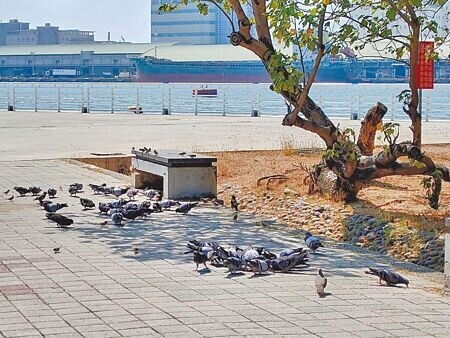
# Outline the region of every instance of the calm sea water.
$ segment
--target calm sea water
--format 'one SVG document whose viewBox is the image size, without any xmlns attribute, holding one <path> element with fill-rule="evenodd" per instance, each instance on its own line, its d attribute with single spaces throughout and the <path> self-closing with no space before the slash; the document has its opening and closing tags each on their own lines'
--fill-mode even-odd
<svg viewBox="0 0 450 338">
<path fill-rule="evenodd" d="M 286 107 L 282 98 L 269 89 L 269 84 L 208 84 L 207 88 L 215 88 L 218 92 L 217 97 L 192 96 L 192 89 L 202 88 L 201 84 L 110 83 L 67 83 L 0 83 L 0 110 L 6 110 L 9 105 L 13 105 L 19 110 L 57 111 L 59 106 L 60 111 L 81 111 L 82 106 L 88 108 L 93 113 L 127 112 L 129 106 L 141 106 L 145 114 L 161 114 L 164 108 L 172 114 L 224 115 L 250 115 L 255 110 L 262 116 L 277 116 L 286 114 Z M 388 107 L 387 117 L 394 119 L 407 119 L 402 110 L 402 105 L 396 97 L 402 90 L 407 89 L 407 84 L 316 84 L 311 91 L 311 96 L 330 117 L 350 118 L 352 112 L 363 116 L 371 106 L 379 101 Z M 437 84 L 433 90 L 423 90 L 422 118 L 432 120 L 450 120 L 450 84 Z"/>
</svg>

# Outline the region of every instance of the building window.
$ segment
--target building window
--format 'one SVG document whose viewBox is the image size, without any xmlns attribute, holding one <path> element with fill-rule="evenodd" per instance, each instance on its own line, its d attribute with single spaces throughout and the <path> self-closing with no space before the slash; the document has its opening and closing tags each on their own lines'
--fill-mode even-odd
<svg viewBox="0 0 450 338">
<path fill-rule="evenodd" d="M 89 63 L 89 59 L 83 59 L 82 62 L 83 65 L 88 65 Z"/>
<path fill-rule="evenodd" d="M 60 65 L 60 60 L 55 60 L 55 64 L 56 66 Z"/>
</svg>

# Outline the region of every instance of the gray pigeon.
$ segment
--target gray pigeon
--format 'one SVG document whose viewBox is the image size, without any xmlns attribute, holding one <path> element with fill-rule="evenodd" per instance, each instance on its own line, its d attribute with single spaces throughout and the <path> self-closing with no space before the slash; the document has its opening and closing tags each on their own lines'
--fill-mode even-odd
<svg viewBox="0 0 450 338">
<path fill-rule="evenodd" d="M 50 220 L 54 221 L 60 227 L 66 227 L 71 225 L 74 223 L 73 220 L 65 216 L 58 214 L 50 213 L 46 213 L 46 217 Z"/>
<path fill-rule="evenodd" d="M 177 213 L 181 213 L 186 214 L 194 207 L 199 203 L 197 202 L 188 202 L 183 204 L 174 211 Z"/>
<path fill-rule="evenodd" d="M 123 220 L 123 215 L 121 213 L 117 212 L 111 214 L 111 219 L 115 225 L 120 225 Z"/>
<path fill-rule="evenodd" d="M 319 239 L 311 234 L 312 233 L 308 232 L 305 235 L 305 242 L 309 249 L 311 249 L 315 254 L 315 252 L 319 247 L 323 247 L 323 245 Z"/>
<path fill-rule="evenodd" d="M 278 256 L 281 257 L 288 256 L 294 253 L 298 253 L 303 251 L 304 249 L 300 247 L 301 248 L 290 249 L 286 249 L 281 251 Z"/>
<path fill-rule="evenodd" d="M 206 264 L 206 262 L 208 259 L 206 254 L 202 252 L 197 251 L 193 251 L 194 259 L 193 257 L 194 262 L 196 265 L 196 270 L 194 271 L 198 271 L 198 268 L 199 264 L 204 264 L 205 267 L 208 271 L 209 269 Z"/>
<path fill-rule="evenodd" d="M 241 258 L 235 257 L 228 257 L 230 258 L 226 258 L 223 260 L 223 264 L 230 270 L 228 271 L 232 274 L 235 274 L 236 272 L 241 270 L 244 264 L 244 262 Z"/>
<path fill-rule="evenodd" d="M 59 210 L 65 207 L 67 207 L 69 206 L 65 203 L 45 203 L 47 204 L 43 204 L 44 210 L 48 212 L 49 213 L 54 213 Z"/>
<path fill-rule="evenodd" d="M 28 193 L 30 193 L 30 190 L 26 188 L 19 186 L 15 186 L 14 189 L 15 190 L 21 195 L 19 196 L 23 196 L 27 194 Z"/>
<path fill-rule="evenodd" d="M 32 186 L 34 187 L 30 187 L 29 190 L 32 194 L 34 196 L 40 193 L 41 192 L 41 188 L 40 187 Z"/>
<path fill-rule="evenodd" d="M 387 269 L 383 269 L 369 268 L 369 271 L 365 271 L 366 274 L 369 274 L 374 275 L 379 277 L 379 283 L 381 286 L 381 280 L 385 281 L 387 286 L 389 286 L 399 284 L 405 284 L 407 288 L 408 286 L 409 288 L 409 280 L 403 277 L 399 274 L 393 271 Z"/>
<path fill-rule="evenodd" d="M 325 288 L 327 284 L 327 279 L 323 274 L 322 269 L 319 269 L 318 271 L 318 275 L 316 276 L 315 283 L 317 292 L 320 298 L 326 297 Z"/>
<path fill-rule="evenodd" d="M 68 189 L 69 194 L 72 196 L 76 195 L 78 192 L 78 190 L 76 186 L 72 185 L 70 185 Z"/>
<path fill-rule="evenodd" d="M 47 192 L 49 197 L 50 198 L 54 198 L 56 196 L 57 192 L 57 190 L 52 188 L 49 188 Z"/>
<path fill-rule="evenodd" d="M 268 260 L 257 259 L 253 259 L 246 262 L 248 263 L 248 264 L 254 273 L 255 274 L 262 274 L 268 272 L 270 267 L 270 261 Z"/>
<path fill-rule="evenodd" d="M 96 205 L 95 204 L 92 200 L 85 198 L 80 198 L 80 204 L 84 207 L 85 211 L 87 209 L 95 208 Z"/>
</svg>

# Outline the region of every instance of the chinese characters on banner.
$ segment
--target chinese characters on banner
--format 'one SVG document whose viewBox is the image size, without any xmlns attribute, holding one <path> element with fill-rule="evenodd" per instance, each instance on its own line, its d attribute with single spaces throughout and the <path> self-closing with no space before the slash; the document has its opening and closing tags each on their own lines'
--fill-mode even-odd
<svg viewBox="0 0 450 338">
<path fill-rule="evenodd" d="M 421 41 L 419 44 L 419 51 L 417 73 L 417 89 L 433 89 L 434 85 L 434 59 L 429 58 L 430 54 L 434 51 L 434 42 L 430 42 Z"/>
</svg>

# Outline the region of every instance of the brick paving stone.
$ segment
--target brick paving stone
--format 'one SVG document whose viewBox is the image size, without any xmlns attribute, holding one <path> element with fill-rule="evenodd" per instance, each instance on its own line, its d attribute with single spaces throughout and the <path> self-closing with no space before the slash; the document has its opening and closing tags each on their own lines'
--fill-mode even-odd
<svg viewBox="0 0 450 338">
<path fill-rule="evenodd" d="M 320 255 L 311 255 L 311 266 L 300 273 L 276 274 L 255 278 L 249 272 L 228 278 L 225 268 L 212 268 L 208 274 L 195 273 L 191 256 L 181 254 L 187 237 L 236 243 L 245 247 L 255 243 L 275 250 L 305 244 L 292 231 L 256 228 L 250 218 L 236 224 L 232 223 L 229 209 L 200 205 L 187 216 L 165 213 L 152 214 L 147 220 L 128 223 L 123 227 L 108 226 L 100 229 L 98 222 L 107 218 L 94 211 L 82 211 L 77 199 L 68 197 L 67 183 L 77 181 L 87 183 L 104 182 L 112 186 L 125 186 L 128 182 L 123 178 L 58 160 L 22 162 L 0 162 L 0 186 L 9 187 L 22 184 L 59 187 L 64 186 L 58 193 L 58 201 L 70 204 L 63 210 L 77 221 L 70 229 L 60 229 L 42 218 L 42 210 L 32 202 L 31 197 L 17 198 L 12 202 L 0 200 L 0 333 L 19 336 L 42 333 L 47 336 L 82 335 L 87 337 L 136 336 L 194 337 L 199 336 L 267 336 L 275 337 L 302 336 L 347 337 L 357 336 L 368 337 L 409 335 L 420 336 L 445 336 L 450 328 L 450 298 L 426 291 L 440 286 L 433 281 L 436 275 L 405 273 L 411 281 L 411 288 L 395 288 L 379 287 L 376 280 L 363 273 L 364 267 L 388 264 L 377 256 L 363 255 L 342 248 L 330 242 Z M 319 300 L 315 292 L 313 278 L 319 265 L 327 272 L 330 296 Z M 89 188 L 82 194 L 96 201 L 112 201 L 110 197 L 92 195 Z M 141 248 L 141 254 L 135 257 L 130 250 L 135 244 Z M 61 254 L 53 255 L 52 248 L 61 245 Z"/>
</svg>

